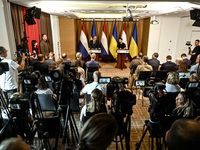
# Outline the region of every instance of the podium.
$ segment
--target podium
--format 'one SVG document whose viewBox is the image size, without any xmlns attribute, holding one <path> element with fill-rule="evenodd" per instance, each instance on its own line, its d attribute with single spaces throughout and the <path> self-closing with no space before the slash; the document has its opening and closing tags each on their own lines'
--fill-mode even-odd
<svg viewBox="0 0 200 150">
<path fill-rule="evenodd" d="M 101 54 L 101 49 L 93 49 L 89 50 L 90 55 L 91 54 L 94 53 L 96 54 L 96 61 L 99 61 L 99 54 Z"/>
<path fill-rule="evenodd" d="M 118 55 L 117 66 L 116 64 L 115 68 L 124 69 L 122 68 L 126 68 L 128 67 L 124 64 L 125 62 L 125 54 L 130 52 L 128 51 L 130 50 L 125 49 L 127 50 L 117 50 Z"/>
</svg>

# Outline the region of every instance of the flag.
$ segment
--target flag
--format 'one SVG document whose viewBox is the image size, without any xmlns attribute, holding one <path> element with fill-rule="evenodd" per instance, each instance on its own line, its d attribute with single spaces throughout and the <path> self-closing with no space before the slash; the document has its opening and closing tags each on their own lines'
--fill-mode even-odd
<svg viewBox="0 0 200 150">
<path fill-rule="evenodd" d="M 117 32 L 116 23 L 116 19 L 115 21 L 115 26 L 114 24 L 113 34 L 112 35 L 110 44 L 109 49 L 111 53 L 114 58 L 117 58 L 117 51 L 116 53 L 117 47 Z"/>
<path fill-rule="evenodd" d="M 108 55 L 108 44 L 107 40 L 106 27 L 106 22 L 104 19 L 104 24 L 101 38 L 101 48 L 100 46 L 101 50 L 101 56 L 104 57 Z"/>
<path fill-rule="evenodd" d="M 126 49 L 128 49 L 127 42 L 126 27 L 126 21 L 124 24 L 123 32 L 122 30 L 121 38 L 123 39 L 123 43 L 125 43 L 126 47 Z M 125 58 L 128 57 L 128 53 L 126 53 L 125 56 Z"/>
<path fill-rule="evenodd" d="M 131 39 L 131 40 L 129 48 L 129 52 L 132 58 L 136 56 L 138 53 L 138 48 L 137 33 L 137 22 L 135 22 L 135 24 L 133 32 Z"/>
<path fill-rule="evenodd" d="M 82 57 L 85 58 L 89 55 L 88 50 L 88 43 L 86 35 L 85 24 L 84 20 L 83 19 L 83 24 L 81 32 L 79 45 L 78 48 L 79 52 L 83 53 L 82 54 Z"/>
<path fill-rule="evenodd" d="M 93 36 L 96 36 L 96 33 L 95 22 L 93 18 L 93 24 L 92 29 L 91 36 L 90 40 L 92 40 Z"/>
</svg>

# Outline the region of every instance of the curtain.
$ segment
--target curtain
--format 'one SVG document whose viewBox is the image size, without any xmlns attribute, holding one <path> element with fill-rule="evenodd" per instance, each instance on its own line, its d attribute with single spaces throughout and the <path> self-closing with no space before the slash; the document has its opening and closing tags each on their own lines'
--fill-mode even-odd
<svg viewBox="0 0 200 150">
<path fill-rule="evenodd" d="M 16 5 L 17 4 L 10 3 L 11 12 L 13 27 L 15 39 L 16 45 L 19 45 L 21 41 L 21 40 L 24 36 L 24 29 L 23 22 L 24 24 L 23 19 L 23 17 L 22 6 Z"/>
<path fill-rule="evenodd" d="M 25 21 L 26 31 L 26 33 L 28 41 L 28 47 L 30 52 L 32 52 L 32 40 L 36 40 L 38 44 L 38 51 L 40 54 L 40 46 L 39 48 L 40 38 L 39 23 L 38 19 L 34 19 L 36 23 L 37 24 L 32 25 L 28 25 Z M 22 9 L 23 11 L 23 15 L 25 15 L 27 8 L 23 7 Z"/>
<path fill-rule="evenodd" d="M 45 33 L 47 36 L 50 47 L 50 51 L 53 52 L 53 46 L 52 33 L 51 26 L 50 15 L 46 13 L 44 13 L 42 12 L 40 16 L 39 22 L 40 30 L 40 35 L 41 35 Z"/>
</svg>

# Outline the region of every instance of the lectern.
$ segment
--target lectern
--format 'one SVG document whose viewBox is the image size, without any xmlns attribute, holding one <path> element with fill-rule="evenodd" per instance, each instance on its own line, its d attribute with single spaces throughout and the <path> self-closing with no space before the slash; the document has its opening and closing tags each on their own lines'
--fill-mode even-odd
<svg viewBox="0 0 200 150">
<path fill-rule="evenodd" d="M 90 55 L 91 54 L 94 53 L 96 54 L 96 61 L 99 61 L 99 54 L 101 54 L 101 49 L 93 49 L 89 50 Z"/>
<path fill-rule="evenodd" d="M 130 52 L 128 51 L 130 50 L 125 49 L 127 50 L 117 50 L 118 55 L 117 66 L 116 64 L 115 68 L 124 69 L 122 68 L 126 68 L 128 67 L 124 64 L 125 62 L 125 54 Z"/>
</svg>

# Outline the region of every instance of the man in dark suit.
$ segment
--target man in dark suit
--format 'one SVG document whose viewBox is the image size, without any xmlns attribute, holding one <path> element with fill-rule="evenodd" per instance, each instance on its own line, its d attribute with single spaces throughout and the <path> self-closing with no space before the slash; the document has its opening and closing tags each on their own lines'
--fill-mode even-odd
<svg viewBox="0 0 200 150">
<path fill-rule="evenodd" d="M 92 39 L 89 43 L 89 48 L 92 49 L 98 49 L 99 47 L 99 43 L 97 39 L 97 36 L 93 36 L 93 41 Z"/>
<path fill-rule="evenodd" d="M 94 60 L 96 59 L 96 54 L 93 53 L 91 56 L 91 60 L 86 63 L 87 68 L 90 67 L 99 67 L 99 62 Z"/>
<path fill-rule="evenodd" d="M 172 56 L 168 55 L 166 58 L 166 62 L 162 64 L 161 68 L 159 69 L 161 70 L 174 71 L 175 71 L 177 70 L 177 66 L 174 62 L 170 61 L 172 60 Z"/>
<path fill-rule="evenodd" d="M 159 54 L 155 52 L 152 56 L 152 59 L 149 59 L 148 64 L 152 66 L 153 68 L 153 76 L 155 76 L 157 70 L 158 70 L 160 63 L 161 62 L 157 59 L 159 55 Z"/>
<path fill-rule="evenodd" d="M 38 57 L 38 62 L 35 62 L 33 65 L 34 72 L 36 70 L 40 71 L 41 74 L 44 75 L 48 74 L 48 66 L 45 62 L 44 64 L 45 58 L 43 54 L 39 54 Z"/>
<path fill-rule="evenodd" d="M 200 54 L 200 51 L 199 40 L 197 40 L 199 39 L 195 40 L 195 49 L 194 47 L 193 51 L 189 48 L 190 53 L 191 57 L 190 59 L 192 64 L 196 62 L 196 57 L 197 59 L 198 54 Z"/>
<path fill-rule="evenodd" d="M 188 59 L 186 54 L 184 53 L 182 54 L 181 55 L 182 60 L 187 62 L 188 66 L 191 66 L 191 60 Z"/>
</svg>

